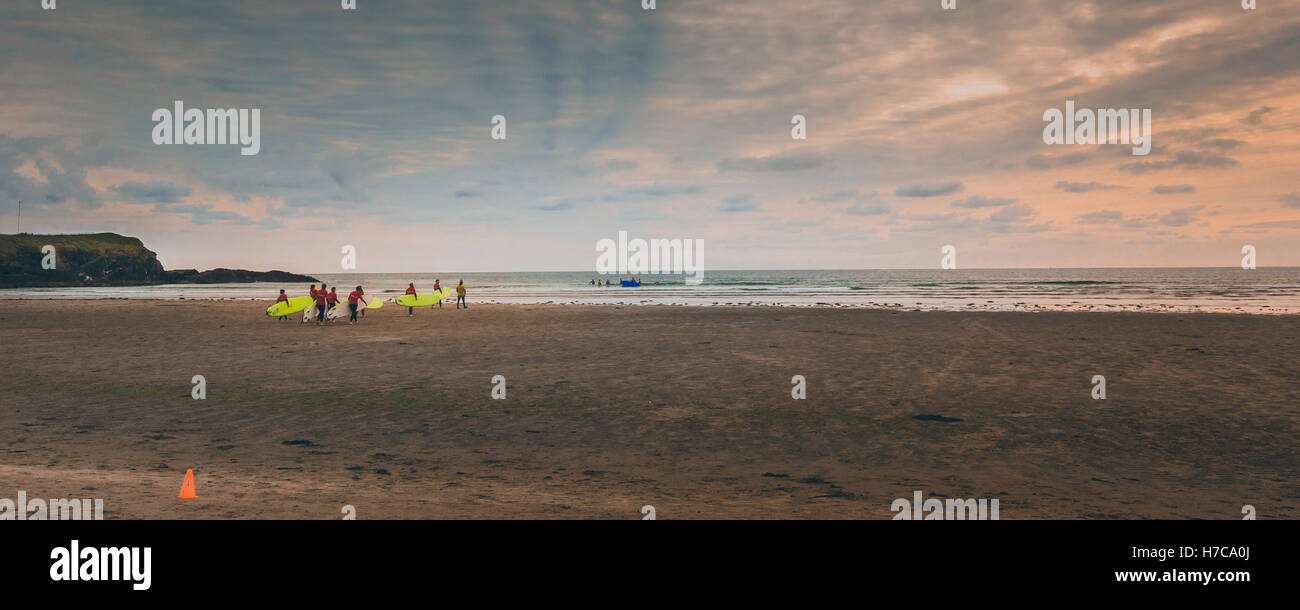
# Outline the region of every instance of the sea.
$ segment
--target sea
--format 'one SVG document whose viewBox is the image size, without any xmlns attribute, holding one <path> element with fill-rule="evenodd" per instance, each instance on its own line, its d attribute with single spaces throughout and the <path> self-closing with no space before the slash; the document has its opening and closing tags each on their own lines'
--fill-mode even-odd
<svg viewBox="0 0 1300 610">
<path fill-rule="evenodd" d="M 369 296 L 398 297 L 412 281 L 420 292 L 430 291 L 438 278 L 449 290 L 460 280 L 465 281 L 469 303 L 644 305 L 841 307 L 931 310 L 1041 310 L 1206 312 L 1300 314 L 1300 267 L 1267 267 L 1249 270 L 1238 268 L 1160 268 L 889 270 L 737 270 L 705 271 L 701 284 L 689 285 L 681 275 L 644 275 L 641 287 L 621 287 L 617 276 L 599 276 L 593 272 L 552 272 L 311 274 L 344 294 L 359 284 Z M 1 289 L 0 299 L 128 299 L 243 300 L 273 301 L 282 287 L 292 296 L 306 295 L 309 285 L 234 284 Z"/>
</svg>

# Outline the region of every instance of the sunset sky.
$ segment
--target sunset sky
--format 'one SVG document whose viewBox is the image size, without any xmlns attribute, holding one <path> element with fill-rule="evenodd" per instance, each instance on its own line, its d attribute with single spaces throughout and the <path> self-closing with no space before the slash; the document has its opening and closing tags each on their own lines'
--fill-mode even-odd
<svg viewBox="0 0 1300 610">
<path fill-rule="evenodd" d="M 20 198 L 27 233 L 110 231 L 142 238 L 168 266 L 337 271 L 343 244 L 358 248 L 358 272 L 593 270 L 596 241 L 626 229 L 632 237 L 703 238 L 707 268 L 937 268 L 942 245 L 954 244 L 962 267 L 1238 266 L 1243 244 L 1256 245 L 1260 266 L 1300 265 L 1300 0 L 1258 0 L 1258 10 L 1241 10 L 1238 0 L 958 0 L 958 10 L 942 11 L 939 0 L 658 1 L 656 10 L 642 10 L 640 0 L 426 1 L 358 0 L 356 11 L 343 11 L 337 0 L 171 0 L 167 2 L 58 0 L 57 10 L 41 10 L 40 0 L 3 0 L 0 20 L 0 232 L 14 232 Z M 1150 108 L 1155 142 L 1150 156 L 1136 156 L 1124 145 L 1049 146 L 1043 142 L 1043 113 L 1071 99 L 1080 108 Z M 242 157 L 236 145 L 158 146 L 151 141 L 152 112 L 180 100 L 195 108 L 260 108 L 261 153 Z M 491 117 L 507 117 L 507 140 L 490 139 Z M 794 114 L 807 116 L 807 140 L 790 138 Z"/>
</svg>

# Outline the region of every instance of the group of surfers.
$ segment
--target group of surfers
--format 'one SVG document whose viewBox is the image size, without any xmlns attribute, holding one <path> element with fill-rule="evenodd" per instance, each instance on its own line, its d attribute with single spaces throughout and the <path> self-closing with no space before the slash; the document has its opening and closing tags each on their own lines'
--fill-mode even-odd
<svg viewBox="0 0 1300 610">
<path fill-rule="evenodd" d="M 318 290 L 316 284 L 311 284 L 309 291 L 310 297 L 314 300 L 316 313 L 316 322 L 318 326 L 327 323 L 326 312 L 339 304 L 339 297 L 336 290 L 337 286 L 332 288 L 322 284 Z M 361 317 L 365 316 L 365 305 L 369 304 L 362 286 L 358 285 L 348 296 L 349 324 L 357 324 L 359 312 Z M 466 298 L 466 289 L 462 279 L 456 287 L 457 295 L 456 307 L 468 309 Z M 276 302 L 285 302 L 289 300 L 285 290 L 281 289 Z M 418 296 L 413 282 L 408 285 L 405 294 Z M 443 290 L 439 280 L 435 280 L 434 292 L 439 292 Z M 408 315 L 413 315 L 413 307 L 408 307 Z M 441 300 L 436 305 L 430 306 L 441 308 Z M 284 320 L 288 316 L 281 316 L 279 320 Z"/>
<path fill-rule="evenodd" d="M 456 309 L 464 308 L 468 310 L 468 305 L 466 299 L 466 288 L 462 279 L 456 287 L 457 298 L 456 303 Z M 407 295 L 418 296 L 417 291 L 413 283 L 409 283 L 405 293 Z M 436 279 L 433 290 L 434 293 L 443 292 L 443 288 L 440 283 L 440 280 Z M 440 299 L 437 304 L 431 306 L 431 308 L 441 308 L 442 302 Z M 408 316 L 413 314 L 414 307 L 408 307 Z"/>
<path fill-rule="evenodd" d="M 316 311 L 316 324 L 320 325 L 326 323 L 326 312 L 339 304 L 339 297 L 336 290 L 337 286 L 331 288 L 323 284 L 317 289 L 316 284 L 311 284 L 309 291 L 310 296 L 314 301 L 314 307 Z M 348 305 L 350 313 L 349 324 L 358 324 L 358 312 L 364 317 L 364 310 L 359 305 L 369 302 L 365 299 L 363 287 L 359 285 L 348 295 Z M 276 302 L 285 302 L 289 300 L 285 290 L 281 289 Z M 279 320 L 284 320 L 288 316 L 281 316 Z"/>
</svg>

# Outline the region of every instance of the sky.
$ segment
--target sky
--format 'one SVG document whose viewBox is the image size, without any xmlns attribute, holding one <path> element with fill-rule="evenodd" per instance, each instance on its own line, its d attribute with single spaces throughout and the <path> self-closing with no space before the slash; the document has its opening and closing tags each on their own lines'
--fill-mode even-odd
<svg viewBox="0 0 1300 610">
<path fill-rule="evenodd" d="M 56 0 L 55 10 L 42 10 L 40 0 L 0 0 L 0 232 L 14 232 L 20 199 L 25 233 L 114 232 L 141 238 L 169 269 L 226 267 L 338 272 L 344 244 L 356 248 L 357 272 L 594 270 L 597 240 L 618 237 L 704 239 L 706 269 L 936 268 L 944 245 L 956 247 L 959 267 L 1238 266 L 1243 245 L 1255 245 L 1259 266 L 1300 265 L 1300 0 L 1259 0 L 1254 11 L 1233 0 L 958 0 L 956 10 L 942 10 L 939 0 L 660 0 L 648 11 L 639 0 L 515 1 L 357 0 L 357 10 L 343 10 L 338 0 Z M 155 145 L 153 112 L 178 100 L 188 108 L 260 108 L 260 152 L 241 156 L 238 145 Z M 1152 153 L 1135 157 L 1129 145 L 1048 145 L 1043 141 L 1044 112 L 1065 107 L 1152 110 Z M 792 139 L 793 115 L 806 117 L 806 139 Z M 491 138 L 495 114 L 506 118 L 506 139 Z"/>
</svg>

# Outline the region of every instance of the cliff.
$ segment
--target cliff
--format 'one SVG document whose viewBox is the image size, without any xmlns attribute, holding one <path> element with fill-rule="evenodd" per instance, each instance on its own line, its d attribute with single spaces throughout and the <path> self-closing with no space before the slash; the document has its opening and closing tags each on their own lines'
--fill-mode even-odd
<svg viewBox="0 0 1300 610">
<path fill-rule="evenodd" d="M 0 235 L 0 288 L 87 286 L 124 286 L 181 283 L 205 284 L 214 283 L 286 282 L 310 283 L 319 281 L 312 277 L 280 271 L 259 272 L 219 268 L 202 272 L 193 269 L 170 271 L 165 270 L 154 252 L 147 249 L 139 239 L 111 233 L 59 235 L 24 234 L 17 235 Z M 52 245 L 56 249 L 55 269 L 42 269 L 42 247 Z"/>
</svg>

